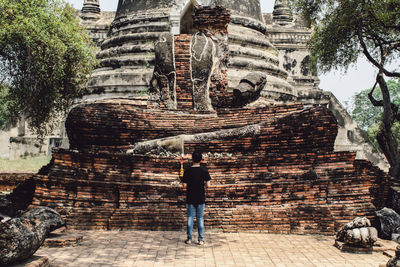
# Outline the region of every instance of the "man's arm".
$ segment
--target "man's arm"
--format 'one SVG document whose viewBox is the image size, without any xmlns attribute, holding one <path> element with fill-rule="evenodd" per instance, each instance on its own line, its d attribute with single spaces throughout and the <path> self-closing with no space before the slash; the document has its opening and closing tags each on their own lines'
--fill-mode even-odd
<svg viewBox="0 0 400 267">
<path fill-rule="evenodd" d="M 188 176 L 187 178 L 188 174 L 188 169 L 185 169 L 183 175 L 183 177 L 181 179 L 181 183 L 187 183 L 188 181 Z"/>
<path fill-rule="evenodd" d="M 207 188 L 210 187 L 210 183 L 211 177 L 207 169 L 206 168 L 206 172 L 205 181 L 206 181 L 205 185 Z"/>
</svg>

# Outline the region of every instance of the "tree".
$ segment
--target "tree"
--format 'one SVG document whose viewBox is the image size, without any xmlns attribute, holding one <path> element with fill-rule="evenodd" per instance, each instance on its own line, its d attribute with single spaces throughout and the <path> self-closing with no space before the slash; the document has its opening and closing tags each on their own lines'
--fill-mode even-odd
<svg viewBox="0 0 400 267">
<path fill-rule="evenodd" d="M 376 82 L 368 96 L 372 105 L 383 108 L 382 121 L 377 136 L 377 140 L 382 151 L 390 164 L 390 173 L 393 177 L 400 178 L 400 154 L 397 141 L 392 131 L 392 127 L 396 121 L 399 121 L 398 106 L 392 102 L 386 78 L 400 77 L 400 72 L 388 69 L 390 63 L 399 58 L 400 52 L 400 0 L 292 0 L 295 6 L 308 20 L 314 27 L 314 32 L 310 42 L 311 47 L 312 61 L 323 72 L 339 68 L 346 68 L 357 61 L 358 57 L 362 54 L 377 68 Z M 374 98 L 374 93 L 378 85 L 382 95 L 380 99 Z"/>
<path fill-rule="evenodd" d="M 2 129 L 6 126 L 10 124 L 11 117 L 10 110 L 11 109 L 10 106 L 11 106 L 10 101 L 8 98 L 8 89 L 4 84 L 0 84 L 0 129 Z"/>
<path fill-rule="evenodd" d="M 3 125 L 8 122 L 17 120 L 23 116 L 27 119 L 32 129 L 39 134 L 46 134 L 48 130 L 52 130 L 51 123 L 56 118 L 68 110 L 74 99 L 83 93 L 83 85 L 96 64 L 95 49 L 85 31 L 79 26 L 74 9 L 60 0 L 0 0 L 0 121 Z"/>
<path fill-rule="evenodd" d="M 379 127 L 382 121 L 383 115 L 382 109 L 378 107 L 373 106 L 368 97 L 369 92 L 370 93 L 371 89 L 367 89 L 355 94 L 352 98 L 351 105 L 349 108 L 353 118 L 365 132 L 369 140 L 377 146 L 379 146 L 376 139 L 376 136 L 379 131 Z M 400 79 L 392 79 L 387 82 L 389 92 L 391 96 L 392 102 L 399 106 L 400 102 Z M 400 142 L 400 122 L 395 122 L 392 128 L 392 131 L 398 142 Z M 382 94 L 379 87 L 375 90 L 373 96 L 376 99 L 382 99 Z"/>
</svg>

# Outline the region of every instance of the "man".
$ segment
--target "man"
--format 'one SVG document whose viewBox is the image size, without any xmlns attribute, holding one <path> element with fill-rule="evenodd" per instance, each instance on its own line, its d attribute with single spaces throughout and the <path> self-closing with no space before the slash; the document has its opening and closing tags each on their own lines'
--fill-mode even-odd
<svg viewBox="0 0 400 267">
<path fill-rule="evenodd" d="M 195 151 L 192 156 L 193 165 L 189 168 L 185 170 L 182 180 L 182 182 L 187 184 L 186 188 L 187 204 L 187 239 L 184 243 L 191 244 L 192 240 L 193 222 L 195 214 L 197 219 L 198 229 L 198 245 L 204 245 L 204 220 L 203 215 L 205 204 L 205 184 L 208 188 L 211 178 L 207 169 L 200 166 L 202 159 L 202 155 L 199 151 Z"/>
</svg>

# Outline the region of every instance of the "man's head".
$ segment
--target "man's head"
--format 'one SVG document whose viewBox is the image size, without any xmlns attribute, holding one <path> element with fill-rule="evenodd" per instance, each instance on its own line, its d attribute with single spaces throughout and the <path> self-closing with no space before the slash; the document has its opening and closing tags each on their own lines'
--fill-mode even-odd
<svg viewBox="0 0 400 267">
<path fill-rule="evenodd" d="M 192 155 L 192 159 L 194 163 L 200 163 L 202 159 L 202 153 L 199 151 L 194 151 Z"/>
</svg>

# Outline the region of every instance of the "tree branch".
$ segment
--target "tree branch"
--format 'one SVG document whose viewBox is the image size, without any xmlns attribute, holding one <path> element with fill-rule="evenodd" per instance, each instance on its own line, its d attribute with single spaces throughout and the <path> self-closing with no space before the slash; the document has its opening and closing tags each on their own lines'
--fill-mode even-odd
<svg viewBox="0 0 400 267">
<path fill-rule="evenodd" d="M 374 65 L 383 73 L 387 76 L 390 77 L 400 77 L 400 73 L 396 72 L 391 72 L 386 69 L 372 57 L 368 50 L 367 46 L 364 41 L 360 33 L 360 31 L 358 31 L 357 36 L 361 45 L 364 54 L 370 62 Z"/>
<path fill-rule="evenodd" d="M 373 105 L 373 106 L 377 107 L 381 107 L 383 106 L 383 102 L 381 99 L 380 101 L 375 99 L 373 96 L 373 92 L 374 92 L 378 83 L 378 81 L 376 81 L 375 84 L 368 95 L 368 97 L 370 101 Z"/>
</svg>

